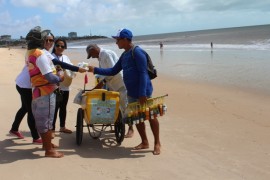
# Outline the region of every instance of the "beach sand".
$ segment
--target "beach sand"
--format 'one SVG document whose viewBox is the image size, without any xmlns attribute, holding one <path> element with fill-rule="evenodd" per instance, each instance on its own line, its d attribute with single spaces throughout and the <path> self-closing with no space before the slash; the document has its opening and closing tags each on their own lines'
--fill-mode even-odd
<svg viewBox="0 0 270 180">
<path fill-rule="evenodd" d="M 83 87 L 84 74 L 78 74 L 73 83 L 68 106 L 67 127 L 75 131 L 70 135 L 57 132 L 53 142 L 60 145 L 59 151 L 64 152 L 65 157 L 59 159 L 45 158 L 41 146 L 32 144 L 32 140 L 25 116 L 20 128 L 26 139 L 17 139 L 8 134 L 15 115 L 20 105 L 20 99 L 15 87 L 15 79 L 23 67 L 25 49 L 12 49 L 0 48 L 0 68 L 2 76 L 0 78 L 1 85 L 0 112 L 1 116 L 0 135 L 1 139 L 0 150 L 0 169 L 1 179 L 13 180 L 18 179 L 33 179 L 46 180 L 63 179 L 67 180 L 80 179 L 119 179 L 132 180 L 145 179 L 149 180 L 180 179 L 209 180 L 248 179 L 252 180 L 256 179 L 265 180 L 270 179 L 270 120 L 270 97 L 266 95 L 218 86 L 176 79 L 160 74 L 158 78 L 153 80 L 154 90 L 154 96 L 169 94 L 166 100 L 168 111 L 166 115 L 160 118 L 160 136 L 162 145 L 161 154 L 157 156 L 152 155 L 153 145 L 153 137 L 148 122 L 146 122 L 148 136 L 150 144 L 150 149 L 133 152 L 132 148 L 141 142 L 137 130 L 132 138 L 125 139 L 119 147 L 115 142 L 115 135 L 105 131 L 99 139 L 91 139 L 85 127 L 82 145 L 77 147 L 75 129 L 78 106 L 72 102 L 78 89 Z M 93 75 L 88 72 L 89 82 L 87 87 L 91 88 L 93 84 Z M 55 128 L 59 129 L 59 119 Z"/>
</svg>

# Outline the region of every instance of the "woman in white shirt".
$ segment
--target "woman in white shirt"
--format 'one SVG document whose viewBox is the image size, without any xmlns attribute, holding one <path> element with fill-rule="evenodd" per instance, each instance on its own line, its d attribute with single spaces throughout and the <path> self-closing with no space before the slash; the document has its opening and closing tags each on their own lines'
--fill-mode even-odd
<svg viewBox="0 0 270 180">
<path fill-rule="evenodd" d="M 33 143 L 38 144 L 42 144 L 42 140 L 39 135 L 37 131 L 34 118 L 32 112 L 31 108 L 32 98 L 32 89 L 30 81 L 30 77 L 26 64 L 16 79 L 16 88 L 20 95 L 21 101 L 21 106 L 19 110 L 17 112 L 14 119 L 10 132 L 10 134 L 20 139 L 24 138 L 23 134 L 19 131 L 19 127 L 21 123 L 21 122 L 26 114 L 27 112 L 27 122 L 30 129 L 31 134 L 33 138 Z M 86 70 L 82 68 L 68 64 L 63 62 L 59 62 L 58 60 L 53 57 L 49 51 L 53 46 L 54 42 L 54 35 L 50 32 L 46 37 L 44 41 L 44 47 L 43 51 L 47 56 L 48 58 L 52 60 L 55 65 L 59 65 L 66 69 L 68 69 L 75 72 L 79 72 L 81 73 L 86 72 Z"/>
<path fill-rule="evenodd" d="M 55 130 L 55 126 L 58 112 L 59 109 L 60 128 L 60 132 L 67 133 L 69 134 L 73 132 L 65 127 L 66 123 L 67 108 L 67 104 L 69 99 L 69 95 L 70 87 L 65 85 L 64 83 L 60 83 L 59 89 L 61 94 L 61 96 L 59 93 L 57 98 L 60 100 L 56 102 L 56 106 L 53 124 L 53 130 Z M 58 60 L 72 65 L 71 61 L 70 60 L 67 56 L 63 54 L 64 50 L 67 48 L 67 44 L 65 40 L 66 39 L 58 38 L 55 42 L 54 49 L 53 47 L 52 55 Z"/>
</svg>

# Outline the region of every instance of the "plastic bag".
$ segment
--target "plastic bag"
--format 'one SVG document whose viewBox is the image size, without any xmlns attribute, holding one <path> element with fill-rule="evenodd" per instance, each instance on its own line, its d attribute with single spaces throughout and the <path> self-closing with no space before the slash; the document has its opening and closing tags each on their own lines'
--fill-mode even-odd
<svg viewBox="0 0 270 180">
<path fill-rule="evenodd" d="M 82 98 L 83 90 L 79 89 L 79 91 L 75 97 L 73 101 L 73 103 L 80 105 L 82 104 Z"/>
</svg>

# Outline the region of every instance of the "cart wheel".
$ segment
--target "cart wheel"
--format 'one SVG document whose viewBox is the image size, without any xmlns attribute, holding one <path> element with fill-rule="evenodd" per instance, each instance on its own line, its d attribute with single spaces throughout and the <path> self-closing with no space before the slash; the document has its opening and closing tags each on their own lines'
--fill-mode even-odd
<svg viewBox="0 0 270 180">
<path fill-rule="evenodd" d="M 81 145 L 82 141 L 83 133 L 83 120 L 84 112 L 82 108 L 79 108 L 77 112 L 77 118 L 76 133 L 76 141 L 77 145 Z"/>
<path fill-rule="evenodd" d="M 93 124 L 92 123 L 89 127 L 89 130 L 88 128 L 90 136 L 94 139 L 98 139 L 101 135 L 103 130 L 103 126 L 102 128 L 99 128 Z M 92 129 L 92 133 L 90 130 L 90 126 Z"/>
<path fill-rule="evenodd" d="M 124 138 L 125 134 L 125 123 L 123 121 L 122 116 L 120 111 L 118 117 L 118 118 L 116 122 L 115 123 L 115 132 L 116 140 L 118 144 L 121 144 Z"/>
</svg>

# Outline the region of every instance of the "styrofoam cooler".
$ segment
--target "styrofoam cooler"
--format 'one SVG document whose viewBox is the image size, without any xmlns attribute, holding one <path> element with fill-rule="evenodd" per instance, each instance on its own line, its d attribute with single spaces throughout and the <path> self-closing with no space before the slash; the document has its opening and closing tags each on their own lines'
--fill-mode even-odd
<svg viewBox="0 0 270 180">
<path fill-rule="evenodd" d="M 86 92 L 81 96 L 83 96 L 81 105 L 84 110 L 84 113 L 85 121 L 88 125 L 91 124 L 114 124 L 118 116 L 119 112 L 119 92 L 109 91 L 102 89 L 97 89 L 90 91 Z"/>
</svg>

